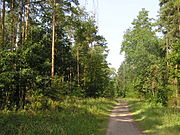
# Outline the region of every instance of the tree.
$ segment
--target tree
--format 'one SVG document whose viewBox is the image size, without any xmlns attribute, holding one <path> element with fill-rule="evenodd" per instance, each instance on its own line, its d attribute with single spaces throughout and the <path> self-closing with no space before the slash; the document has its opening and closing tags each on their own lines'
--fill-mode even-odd
<svg viewBox="0 0 180 135">
<path fill-rule="evenodd" d="M 134 19 L 132 28 L 127 30 L 126 34 L 124 35 L 124 39 L 122 43 L 121 52 L 125 52 L 125 60 L 127 71 L 126 69 L 125 75 L 126 76 L 122 78 L 127 78 L 128 75 L 128 79 L 122 79 L 127 82 L 131 82 L 131 84 L 127 83 L 121 87 L 125 88 L 121 91 L 127 90 L 127 88 L 132 88 L 138 91 L 143 97 L 148 98 L 151 100 L 154 100 L 161 103 L 166 104 L 167 100 L 167 92 L 166 87 L 161 83 L 164 81 L 164 77 L 162 68 L 164 52 L 161 48 L 160 43 L 160 41 L 153 30 L 153 26 L 152 19 L 148 18 L 148 13 L 149 12 L 144 9 L 142 9 L 137 17 L 137 19 Z M 124 68 L 120 67 L 122 68 L 119 71 L 119 75 L 124 76 Z M 158 96 L 160 95 L 165 95 L 163 96 Z M 157 93 L 162 93 L 160 94 Z"/>
<path fill-rule="evenodd" d="M 0 50 L 0 109 L 23 109 L 26 104 L 30 104 L 38 100 L 51 98 L 53 100 L 58 100 L 64 96 L 69 95 L 73 95 L 86 97 L 93 96 L 91 97 L 107 96 L 113 90 L 108 88 L 113 86 L 113 82 L 110 76 L 110 70 L 106 61 L 107 53 L 106 40 L 101 36 L 97 34 L 98 30 L 94 18 L 78 6 L 78 1 L 74 0 L 63 1 L 57 0 L 48 1 L 44 0 L 25 0 L 21 1 L 13 0 L 5 0 L 6 18 L 5 24 L 7 26 L 5 31 L 6 43 L 6 47 Z M 2 28 L 0 32 L 2 33 Z"/>
<path fill-rule="evenodd" d="M 164 40 L 165 42 L 167 55 L 166 56 L 167 65 L 168 73 L 168 79 L 171 92 L 172 91 L 177 91 L 172 95 L 176 95 L 176 103 L 178 106 L 179 102 L 179 79 L 179 66 L 180 60 L 178 56 L 179 56 L 180 47 L 179 46 L 180 29 L 179 20 L 179 8 L 180 4 L 178 0 L 160 0 L 160 24 L 162 31 L 164 35 Z"/>
</svg>

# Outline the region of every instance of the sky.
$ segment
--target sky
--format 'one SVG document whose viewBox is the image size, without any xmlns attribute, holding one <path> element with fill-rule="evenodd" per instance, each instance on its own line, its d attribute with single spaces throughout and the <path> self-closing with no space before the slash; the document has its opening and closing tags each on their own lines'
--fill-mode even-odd
<svg viewBox="0 0 180 135">
<path fill-rule="evenodd" d="M 86 8 L 88 12 L 91 12 L 96 14 L 97 26 L 98 24 L 99 30 L 99 34 L 103 36 L 104 36 L 107 41 L 108 45 L 109 53 L 107 60 L 107 61 L 112 64 L 108 66 L 115 68 L 117 70 L 124 59 L 124 55 L 120 55 L 120 51 L 121 43 L 123 40 L 123 36 L 126 29 L 130 28 L 132 22 L 137 16 L 139 12 L 143 8 L 144 8 L 149 11 L 149 17 L 151 17 L 156 18 L 158 14 L 159 8 L 159 0 L 79 0 L 81 6 Z"/>
</svg>

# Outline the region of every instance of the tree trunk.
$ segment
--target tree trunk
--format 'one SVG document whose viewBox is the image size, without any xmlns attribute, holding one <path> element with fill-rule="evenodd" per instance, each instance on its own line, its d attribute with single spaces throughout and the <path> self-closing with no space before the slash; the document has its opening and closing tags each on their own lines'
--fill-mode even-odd
<svg viewBox="0 0 180 135">
<path fill-rule="evenodd" d="M 2 11 L 2 1 L 0 0 L 0 20 L 1 18 L 0 25 L 0 35 L 2 35 L 2 14 L 1 15 Z M 2 43 L 0 43 L 0 50 L 2 46 Z M 1 36 L 0 40 L 2 40 L 2 36 Z"/>
<path fill-rule="evenodd" d="M 86 81 L 87 73 L 86 69 L 87 71 L 87 65 L 85 65 L 84 68 L 84 88 L 86 85 Z"/>
<path fill-rule="evenodd" d="M 30 0 L 27 0 L 26 11 L 26 18 L 25 31 L 25 40 L 27 40 L 28 36 L 29 24 L 29 20 L 30 6 Z"/>
<path fill-rule="evenodd" d="M 176 75 L 175 79 L 176 91 L 176 101 L 178 107 L 180 105 L 179 96 L 180 90 L 179 83 L 179 79 Z M 179 15 L 178 17 L 178 37 L 180 37 L 180 17 Z M 178 75 L 179 69 L 179 64 L 177 63 L 175 67 L 175 74 Z M 178 16 L 179 14 L 180 12 L 180 8 L 178 4 L 177 6 L 177 10 Z"/>
<path fill-rule="evenodd" d="M 178 16 L 178 23 L 178 24 L 179 29 L 178 34 L 180 38 L 180 16 Z M 180 14 L 180 7 L 178 5 L 178 15 Z"/>
<path fill-rule="evenodd" d="M 5 46 L 5 0 L 3 0 L 2 3 L 3 8 L 2 9 L 2 48 L 6 47 Z"/>
<path fill-rule="evenodd" d="M 77 49 L 77 75 L 78 87 L 80 83 L 80 69 L 79 56 L 79 46 Z"/>
<path fill-rule="evenodd" d="M 179 91 L 180 93 L 179 86 L 179 81 L 177 76 L 175 78 L 175 82 L 176 94 L 176 103 L 178 107 L 179 105 Z M 178 73 L 178 65 L 176 65 L 175 68 L 175 74 L 177 75 Z"/>
<path fill-rule="evenodd" d="M 71 87 L 72 83 L 72 76 L 71 65 L 70 67 L 69 78 L 70 86 L 70 90 L 72 89 L 72 85 Z"/>
<path fill-rule="evenodd" d="M 18 21 L 17 26 L 16 39 L 15 47 L 17 48 L 20 44 L 21 46 L 22 36 L 22 19 L 23 5 L 22 7 L 23 1 L 21 0 L 19 1 L 18 14 Z"/>
<path fill-rule="evenodd" d="M 169 40 L 166 34 L 166 58 L 168 59 L 169 53 Z M 169 71 L 169 64 L 167 59 L 167 64 L 166 62 L 167 66 L 167 70 Z"/>
<path fill-rule="evenodd" d="M 25 39 L 25 34 L 26 26 L 25 15 L 26 11 L 25 7 L 26 3 L 25 5 L 25 0 L 22 0 L 22 16 L 23 14 L 22 19 L 22 43 L 24 43 Z"/>
<path fill-rule="evenodd" d="M 25 28 L 26 30 L 25 25 L 25 17 L 22 17 L 22 45 L 24 43 L 25 39 Z M 23 12 L 24 12 L 24 11 L 23 10 Z"/>
<path fill-rule="evenodd" d="M 53 13 L 52 20 L 53 18 L 52 23 L 52 59 L 51 74 L 52 80 L 54 80 L 54 79 L 55 70 L 54 72 L 55 67 L 55 8 L 56 0 L 53 0 L 53 7 L 52 5 L 53 9 Z"/>
<path fill-rule="evenodd" d="M 153 99 L 155 96 L 155 82 L 153 81 L 151 83 L 151 87 Z"/>
<path fill-rule="evenodd" d="M 14 36 L 15 32 L 14 34 L 15 29 L 14 24 L 14 13 L 15 15 L 14 10 L 14 0 L 12 0 L 11 3 L 11 40 L 10 38 L 11 42 L 11 45 L 14 45 L 15 41 L 14 40 Z"/>
</svg>

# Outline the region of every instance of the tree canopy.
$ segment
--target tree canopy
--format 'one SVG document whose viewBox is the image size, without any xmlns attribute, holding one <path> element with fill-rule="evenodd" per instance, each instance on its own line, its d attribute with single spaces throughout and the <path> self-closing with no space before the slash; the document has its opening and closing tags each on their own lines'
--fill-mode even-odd
<svg viewBox="0 0 180 135">
<path fill-rule="evenodd" d="M 161 103 L 164 105 L 179 105 L 179 80 L 180 76 L 179 63 L 180 65 L 179 56 L 180 52 L 179 39 L 179 31 L 180 33 L 179 24 L 179 2 L 170 0 L 160 0 L 160 16 L 158 20 L 153 19 L 148 17 L 148 11 L 142 9 L 136 19 L 132 23 L 132 27 L 126 31 L 124 35 L 124 39 L 121 45 L 121 52 L 125 52 L 125 60 L 119 69 L 118 74 L 116 78 L 116 86 L 121 96 L 134 96 L 143 98 L 147 99 L 152 102 Z M 161 32 L 162 37 L 158 36 L 158 32 Z"/>
<path fill-rule="evenodd" d="M 61 99 L 61 97 L 69 95 L 74 96 L 90 97 L 111 96 L 107 91 L 110 83 L 110 71 L 106 59 L 108 52 L 106 41 L 103 36 L 98 34 L 98 28 L 96 25 L 94 17 L 78 6 L 79 2 L 76 0 L 47 0 L 49 1 L 42 0 L 38 1 L 34 0 L 11 0 L 13 1 L 3 0 L 1 9 L 2 13 L 1 16 L 0 45 L 1 45 L 0 54 L 0 109 L 6 108 L 11 109 L 15 107 L 17 109 L 22 108 L 26 105 L 41 97 L 47 97 L 53 100 Z"/>
</svg>

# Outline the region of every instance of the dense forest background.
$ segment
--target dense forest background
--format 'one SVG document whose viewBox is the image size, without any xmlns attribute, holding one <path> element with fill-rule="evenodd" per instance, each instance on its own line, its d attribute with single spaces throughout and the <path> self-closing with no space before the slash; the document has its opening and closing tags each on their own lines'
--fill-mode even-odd
<svg viewBox="0 0 180 135">
<path fill-rule="evenodd" d="M 27 106 L 37 102 L 47 104 L 48 99 L 55 100 L 63 100 L 63 96 L 96 97 L 115 97 L 119 96 L 126 97 L 138 97 L 146 99 L 152 102 L 173 106 L 179 104 L 179 82 L 180 72 L 179 68 L 180 60 L 180 5 L 179 0 L 160 0 L 160 12 L 159 19 L 155 20 L 148 17 L 148 11 L 142 9 L 137 17 L 132 23 L 132 27 L 126 31 L 121 47 L 121 52 L 125 52 L 125 60 L 118 70 L 118 74 L 116 76 L 113 70 L 109 68 L 106 59 L 108 52 L 107 43 L 103 36 L 98 34 L 98 28 L 95 22 L 94 16 L 87 13 L 84 9 L 80 8 L 77 0 L 1 0 L 0 21 L 0 89 L 0 108 L 5 109 L 14 110 L 23 109 Z"/>
<path fill-rule="evenodd" d="M 1 8 L 1 33 L 0 70 L 0 109 L 6 108 L 10 109 L 15 108 L 19 109 L 30 103 L 49 98 L 53 100 L 60 100 L 64 96 L 77 96 L 88 97 L 111 96 L 111 93 L 107 86 L 111 85 L 111 81 L 110 83 L 111 71 L 106 60 L 108 50 L 107 49 L 106 40 L 100 35 L 98 35 L 98 29 L 95 24 L 94 17 L 88 14 L 85 10 L 80 8 L 78 1 L 74 0 L 65 1 L 59 0 L 51 0 L 47 1 L 43 0 L 39 1 L 35 0 L 13 0 L 11 1 L 3 0 Z"/>
<path fill-rule="evenodd" d="M 124 35 L 124 39 L 121 48 L 121 52 L 125 52 L 125 60 L 119 69 L 118 74 L 116 78 L 116 87 L 118 90 L 120 95 L 124 97 L 130 96 L 147 99 L 147 100 L 155 103 L 159 103 L 166 106 L 178 106 L 180 101 L 180 96 L 179 98 L 180 90 L 180 84 L 179 80 L 180 76 L 180 66 L 179 68 L 180 60 L 180 4 L 179 0 L 160 0 L 160 9 L 159 16 L 157 20 L 148 17 L 148 11 L 142 9 L 136 19 L 132 23 L 132 27 L 127 30 Z"/>
</svg>

